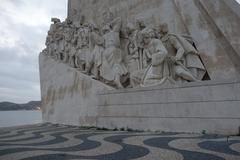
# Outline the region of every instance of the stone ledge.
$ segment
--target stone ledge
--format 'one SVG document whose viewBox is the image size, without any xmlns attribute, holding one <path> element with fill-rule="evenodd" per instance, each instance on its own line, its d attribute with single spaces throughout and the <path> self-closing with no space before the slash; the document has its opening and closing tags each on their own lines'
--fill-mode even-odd
<svg viewBox="0 0 240 160">
<path fill-rule="evenodd" d="M 163 90 L 169 89 L 184 88 L 196 87 L 205 86 L 215 86 L 231 84 L 240 84 L 240 79 L 232 79 L 228 80 L 220 80 L 222 81 L 213 80 L 198 82 L 194 82 L 184 83 L 180 85 L 176 85 L 158 86 L 159 85 L 155 86 L 147 87 L 135 88 L 119 89 L 117 90 L 105 91 L 106 92 L 102 91 L 97 93 L 98 95 L 113 94 L 126 93 L 137 92 L 146 91 Z"/>
</svg>

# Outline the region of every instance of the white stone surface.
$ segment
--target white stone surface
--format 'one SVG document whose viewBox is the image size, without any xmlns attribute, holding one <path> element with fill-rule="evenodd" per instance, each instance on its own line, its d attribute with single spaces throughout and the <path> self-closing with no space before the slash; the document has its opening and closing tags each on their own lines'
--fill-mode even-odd
<svg viewBox="0 0 240 160">
<path fill-rule="evenodd" d="M 240 97 L 238 96 L 240 93 L 240 81 L 236 81 L 232 82 L 220 83 L 215 82 L 193 83 L 180 86 L 164 87 L 156 87 L 152 88 L 148 87 L 139 89 L 112 91 L 99 94 L 99 103 L 98 107 L 99 109 L 97 121 L 97 126 L 109 128 L 123 128 L 121 127 L 143 130 L 181 132 L 202 132 L 204 129 L 207 133 L 230 134 L 238 134 L 240 123 Z"/>
<path fill-rule="evenodd" d="M 96 112 L 97 101 L 96 92 L 104 90 L 113 89 L 97 81 L 93 80 L 89 77 L 70 67 L 62 63 L 57 62 L 48 57 L 47 57 L 40 53 L 39 59 L 40 69 L 41 93 L 42 99 L 43 121 L 46 122 L 83 126 L 96 126 L 96 120 L 97 110 Z"/>
</svg>

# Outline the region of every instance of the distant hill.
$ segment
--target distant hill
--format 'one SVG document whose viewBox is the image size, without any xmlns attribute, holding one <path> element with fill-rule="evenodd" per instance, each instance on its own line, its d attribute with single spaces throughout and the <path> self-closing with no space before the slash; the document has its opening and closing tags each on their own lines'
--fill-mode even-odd
<svg viewBox="0 0 240 160">
<path fill-rule="evenodd" d="M 10 102 L 0 102 L 0 111 L 4 111 L 17 110 L 39 110 L 41 105 L 41 101 L 31 101 L 25 104 L 18 104 Z"/>
</svg>

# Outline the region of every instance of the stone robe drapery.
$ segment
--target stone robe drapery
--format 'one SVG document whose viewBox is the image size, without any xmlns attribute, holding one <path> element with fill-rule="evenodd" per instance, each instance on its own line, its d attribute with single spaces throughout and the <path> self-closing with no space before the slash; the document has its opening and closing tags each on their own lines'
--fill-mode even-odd
<svg viewBox="0 0 240 160">
<path fill-rule="evenodd" d="M 114 81 L 120 77 L 127 74 L 128 72 L 126 67 L 124 63 L 123 62 L 122 52 L 120 48 L 120 32 L 121 22 L 121 18 L 117 18 L 115 19 L 104 26 L 103 28 L 108 28 L 107 32 L 103 35 L 103 36 L 105 43 L 105 49 L 103 53 L 102 60 L 102 64 L 100 68 L 100 76 L 104 79 L 108 81 Z"/>
<path fill-rule="evenodd" d="M 144 75 L 143 76 L 142 80 L 142 85 L 145 86 L 160 84 L 167 78 L 168 78 L 170 73 L 167 59 L 168 53 L 166 49 L 160 40 L 156 39 L 152 39 L 150 43 L 144 48 L 144 52 L 148 52 L 149 55 L 151 55 L 151 59 L 152 61 L 148 68 L 146 70 Z"/>
<path fill-rule="evenodd" d="M 97 33 L 95 32 L 91 32 L 90 35 L 90 45 L 89 43 L 90 48 L 90 52 L 87 60 L 88 62 L 88 63 L 92 64 L 96 67 L 100 67 L 102 64 L 102 56 L 104 49 L 103 47 L 104 43 L 104 38 Z"/>
<path fill-rule="evenodd" d="M 184 61 L 186 68 L 190 70 L 195 77 L 199 80 L 203 80 L 203 78 L 206 72 L 206 69 L 203 64 L 199 56 L 199 52 L 195 49 L 193 45 L 182 36 L 176 35 L 174 35 L 182 46 L 184 50 Z M 196 72 L 198 73 L 194 73 L 194 69 L 198 70 Z"/>
<path fill-rule="evenodd" d="M 123 63 L 122 52 L 120 48 L 120 43 L 119 32 L 111 31 L 104 35 L 105 45 L 105 49 L 103 53 L 102 61 L 102 65 L 100 69 L 100 75 L 106 80 L 111 81 L 115 80 L 117 74 L 118 75 L 123 75 L 127 74 L 127 69 Z"/>
</svg>

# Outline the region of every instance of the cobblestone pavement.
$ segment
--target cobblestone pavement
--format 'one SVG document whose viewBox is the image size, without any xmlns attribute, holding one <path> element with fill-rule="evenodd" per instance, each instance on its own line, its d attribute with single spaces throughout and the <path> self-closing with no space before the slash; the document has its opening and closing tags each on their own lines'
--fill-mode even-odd
<svg viewBox="0 0 240 160">
<path fill-rule="evenodd" d="M 240 160 L 240 137 L 231 137 L 212 135 L 189 134 L 177 133 L 161 133 L 139 132 L 115 131 L 103 131 L 94 129 L 90 129 L 61 125 L 55 125 L 46 123 L 42 124 L 25 126 L 8 128 L 0 128 L 0 160 L 75 160 L 79 159 L 98 160 L 125 160 L 132 159 L 145 160 L 145 159 L 162 160 Z"/>
</svg>

